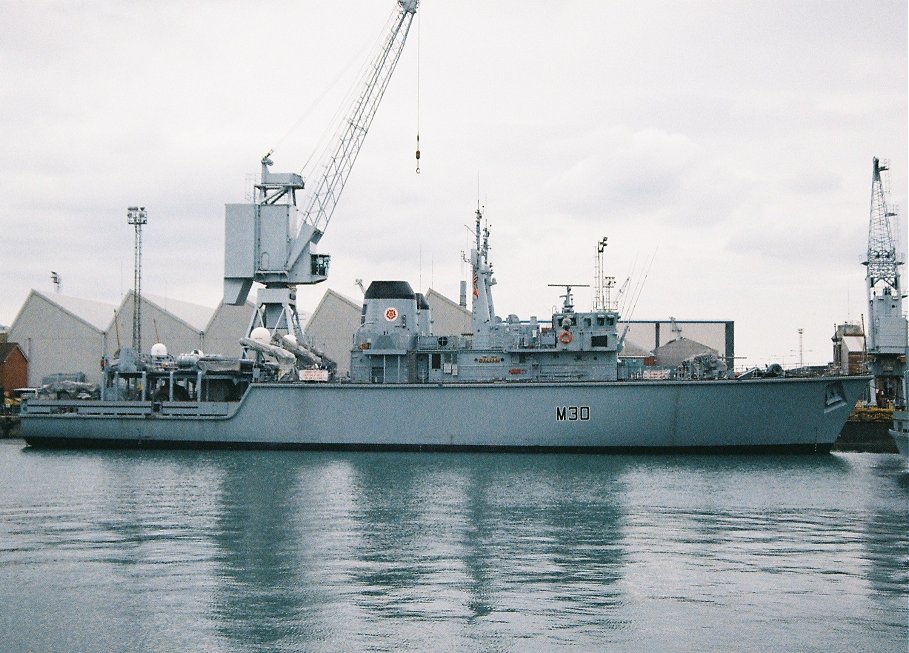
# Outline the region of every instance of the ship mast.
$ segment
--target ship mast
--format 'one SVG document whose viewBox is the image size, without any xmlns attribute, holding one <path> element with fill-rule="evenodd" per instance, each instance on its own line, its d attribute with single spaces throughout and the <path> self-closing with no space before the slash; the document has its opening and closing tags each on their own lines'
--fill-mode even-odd
<svg viewBox="0 0 909 653">
<path fill-rule="evenodd" d="M 595 261 L 595 289 L 592 310 L 597 311 L 607 311 L 612 310 L 611 290 L 615 285 L 615 277 L 605 275 L 604 260 L 604 255 L 607 244 L 608 237 L 604 236 L 597 244 L 597 253 Z"/>
<path fill-rule="evenodd" d="M 473 295 L 472 308 L 472 329 L 474 336 L 474 347 L 479 348 L 485 348 L 491 345 L 492 333 L 496 321 L 491 288 L 495 281 L 492 276 L 492 267 L 489 261 L 489 233 L 488 225 L 482 225 L 483 214 L 479 206 L 475 213 L 475 226 L 474 230 L 475 246 L 471 251 L 470 258 L 472 269 Z"/>
</svg>

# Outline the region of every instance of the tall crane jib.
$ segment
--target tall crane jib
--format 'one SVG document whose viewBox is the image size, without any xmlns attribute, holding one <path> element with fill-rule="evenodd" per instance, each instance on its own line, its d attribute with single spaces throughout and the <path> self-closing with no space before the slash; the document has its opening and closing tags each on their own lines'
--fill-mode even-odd
<svg viewBox="0 0 909 653">
<path fill-rule="evenodd" d="M 396 0 L 389 30 L 367 71 L 362 87 L 346 116 L 333 149 L 329 150 L 321 175 L 307 192 L 306 203 L 302 209 L 298 208 L 298 199 L 304 199 L 304 189 L 308 187 L 300 173 L 271 173 L 271 151 L 261 159 L 261 180 L 255 187 L 255 203 L 226 204 L 225 245 L 224 303 L 238 305 L 245 303 L 254 281 L 263 284 L 257 295 L 257 310 L 249 328 L 266 327 L 274 334 L 280 329 L 301 338 L 295 303 L 295 286 L 302 284 L 315 284 L 327 279 L 330 256 L 313 251 L 325 232 L 379 105 L 400 57 L 420 0 Z"/>
<path fill-rule="evenodd" d="M 875 378 L 872 398 L 872 402 L 878 405 L 901 400 L 901 377 L 905 369 L 907 345 L 907 321 L 903 311 L 903 293 L 900 274 L 900 267 L 898 221 L 890 221 L 898 215 L 890 200 L 889 187 L 889 165 L 873 157 L 871 198 L 867 256 L 863 264 L 867 266 L 866 285 L 868 304 L 867 349 L 871 372 Z"/>
</svg>

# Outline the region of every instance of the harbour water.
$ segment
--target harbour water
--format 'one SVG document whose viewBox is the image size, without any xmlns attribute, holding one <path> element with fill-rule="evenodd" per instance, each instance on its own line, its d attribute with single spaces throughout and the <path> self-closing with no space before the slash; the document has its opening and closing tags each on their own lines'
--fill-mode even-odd
<svg viewBox="0 0 909 653">
<path fill-rule="evenodd" d="M 0 649 L 8 651 L 132 651 L 553 650 L 906 651 L 909 640 L 909 472 L 896 454 L 835 454 L 819 456 L 651 456 L 189 451 L 54 451 L 26 449 L 21 440 L 0 440 Z"/>
</svg>

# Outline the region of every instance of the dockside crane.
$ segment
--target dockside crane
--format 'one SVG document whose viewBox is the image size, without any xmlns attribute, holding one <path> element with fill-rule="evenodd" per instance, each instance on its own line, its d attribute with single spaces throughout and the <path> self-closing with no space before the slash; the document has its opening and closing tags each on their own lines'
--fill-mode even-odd
<svg viewBox="0 0 909 653">
<path fill-rule="evenodd" d="M 871 399 L 872 405 L 904 404 L 906 398 L 902 397 L 901 380 L 906 364 L 907 336 L 907 320 L 903 312 L 903 294 L 900 272 L 903 261 L 899 260 L 897 221 L 890 221 L 898 215 L 890 200 L 889 166 L 875 157 L 873 163 L 867 257 L 863 264 L 867 266 L 866 285 L 868 304 L 867 352 L 870 372 L 873 376 Z"/>
<path fill-rule="evenodd" d="M 254 281 L 263 284 L 257 293 L 257 307 L 248 331 L 248 336 L 256 327 L 266 327 L 274 336 L 280 329 L 302 342 L 302 333 L 296 311 L 296 286 L 319 283 L 327 278 L 330 255 L 313 251 L 325 232 L 385 91 L 399 60 L 420 0 L 397 0 L 388 32 L 367 71 L 362 87 L 342 124 L 336 144 L 327 157 L 322 172 L 302 209 L 298 209 L 297 202 L 306 185 L 302 176 L 296 173 L 272 173 L 271 150 L 261 159 L 261 181 L 255 185 L 256 197 L 253 203 L 226 205 L 224 304 L 239 305 L 245 304 Z"/>
</svg>

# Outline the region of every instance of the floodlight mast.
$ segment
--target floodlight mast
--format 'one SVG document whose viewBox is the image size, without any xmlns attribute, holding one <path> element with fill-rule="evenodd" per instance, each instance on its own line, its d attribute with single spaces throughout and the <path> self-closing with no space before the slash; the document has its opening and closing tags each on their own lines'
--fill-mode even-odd
<svg viewBox="0 0 909 653">
<path fill-rule="evenodd" d="M 142 226 L 147 224 L 147 213 L 145 207 L 133 207 L 127 209 L 128 224 L 133 225 L 135 230 L 134 245 L 134 282 L 132 347 L 135 352 L 141 352 L 141 264 L 142 242 Z"/>
<path fill-rule="evenodd" d="M 313 252 L 330 220 L 403 49 L 419 0 L 397 0 L 390 29 L 368 71 L 361 90 L 342 125 L 336 146 L 327 158 L 322 174 L 302 211 L 297 209 L 297 195 L 305 186 L 303 177 L 296 173 L 271 173 L 271 150 L 261 160 L 262 179 L 256 187 L 255 203 L 226 205 L 225 269 L 225 290 L 224 303 L 238 305 L 245 303 L 254 281 L 265 285 L 258 290 L 257 309 L 248 331 L 263 325 L 274 334 L 281 329 L 301 339 L 302 333 L 296 313 L 295 286 L 319 283 L 327 278 L 330 256 Z"/>
</svg>

